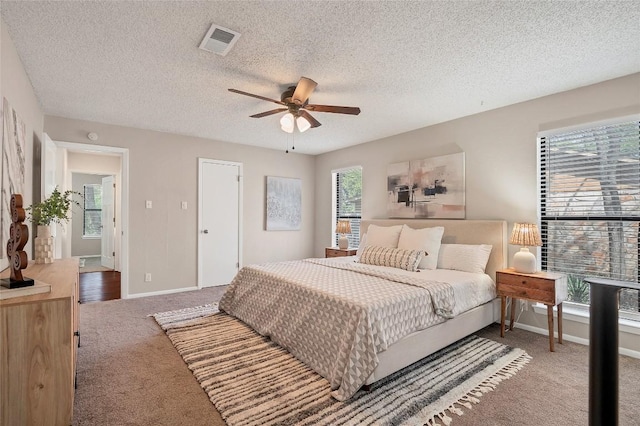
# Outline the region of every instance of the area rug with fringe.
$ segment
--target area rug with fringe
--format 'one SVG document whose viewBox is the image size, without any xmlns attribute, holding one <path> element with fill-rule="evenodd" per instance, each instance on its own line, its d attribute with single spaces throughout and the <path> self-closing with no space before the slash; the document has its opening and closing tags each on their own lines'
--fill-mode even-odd
<svg viewBox="0 0 640 426">
<path fill-rule="evenodd" d="M 373 384 L 369 391 L 361 390 L 349 400 L 340 402 L 331 397 L 329 383 L 270 339 L 262 336 L 234 317 L 218 312 L 216 304 L 153 315 L 228 425 L 450 425 L 456 416 L 480 402 L 481 395 L 492 390 L 502 381 L 516 374 L 531 358 L 525 351 L 475 336 L 465 338 Z"/>
</svg>

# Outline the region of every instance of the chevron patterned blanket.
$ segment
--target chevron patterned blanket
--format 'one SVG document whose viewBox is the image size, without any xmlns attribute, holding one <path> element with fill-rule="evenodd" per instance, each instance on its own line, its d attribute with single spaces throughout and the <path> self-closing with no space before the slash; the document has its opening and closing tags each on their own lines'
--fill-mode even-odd
<svg viewBox="0 0 640 426">
<path fill-rule="evenodd" d="M 444 321 L 452 316 L 455 303 L 451 285 L 378 270 L 362 264 L 340 262 L 333 259 L 307 259 L 305 260 L 253 265 L 242 268 L 229 286 L 220 303 L 221 310 L 243 321 L 263 336 L 268 336 L 329 381 L 333 397 L 341 401 L 348 399 L 362 386 L 378 364 L 377 354 L 405 336 Z"/>
</svg>

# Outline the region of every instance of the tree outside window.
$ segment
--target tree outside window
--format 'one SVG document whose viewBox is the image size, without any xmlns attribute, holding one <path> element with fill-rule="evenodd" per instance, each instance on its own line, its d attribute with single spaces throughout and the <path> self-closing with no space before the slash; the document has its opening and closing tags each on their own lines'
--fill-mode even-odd
<svg viewBox="0 0 640 426">
<path fill-rule="evenodd" d="M 582 280 L 588 276 L 592 276 L 632 282 L 637 282 L 639 278 L 638 262 L 640 251 L 640 122 L 633 120 L 572 131 L 549 134 L 540 139 L 540 204 L 543 245 L 542 252 L 542 268 L 566 273 L 568 277 L 569 301 L 578 304 L 598 303 L 589 299 L 589 286 Z M 620 294 L 620 311 L 640 312 L 640 300 L 637 290 L 625 290 Z"/>
<path fill-rule="evenodd" d="M 349 241 L 349 247 L 358 247 L 360 239 L 361 205 L 362 197 L 362 167 L 355 167 L 353 168 L 334 172 L 334 176 L 336 184 L 335 202 L 336 208 L 335 214 L 336 222 L 340 219 L 348 219 L 351 223 L 351 234 L 346 235 Z M 337 244 L 339 235 L 334 233 L 334 244 Z"/>
<path fill-rule="evenodd" d="M 84 207 L 83 230 L 83 237 L 101 237 L 102 225 L 102 184 L 84 184 Z"/>
</svg>

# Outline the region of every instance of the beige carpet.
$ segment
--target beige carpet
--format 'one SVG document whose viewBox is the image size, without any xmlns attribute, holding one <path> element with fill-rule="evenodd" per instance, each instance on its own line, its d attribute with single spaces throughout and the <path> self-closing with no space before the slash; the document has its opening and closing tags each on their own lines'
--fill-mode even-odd
<svg viewBox="0 0 640 426">
<path fill-rule="evenodd" d="M 167 337 L 149 314 L 196 306 L 218 301 L 224 289 L 220 287 L 177 294 L 80 305 L 82 346 L 78 353 L 78 385 L 74 409 L 74 425 L 224 425 L 223 421 Z M 588 347 L 571 343 L 556 346 L 556 353 L 548 353 L 548 339 L 544 336 L 517 329 L 500 338 L 498 326 L 494 325 L 484 329 L 477 335 L 523 349 L 533 357 L 527 367 L 493 391 L 483 395 L 482 402 L 455 419 L 451 426 L 573 425 L 586 425 L 588 417 Z M 620 357 L 620 426 L 637 426 L 640 413 L 640 360 Z"/>
</svg>

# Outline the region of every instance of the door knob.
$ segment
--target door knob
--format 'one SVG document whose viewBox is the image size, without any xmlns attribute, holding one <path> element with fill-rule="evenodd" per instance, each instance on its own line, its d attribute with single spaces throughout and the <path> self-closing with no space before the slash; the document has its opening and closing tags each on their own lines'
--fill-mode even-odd
<svg viewBox="0 0 640 426">
<path fill-rule="evenodd" d="M 209 233 L 208 229 L 207 229 L 203 230 L 204 235 L 205 234 L 208 234 Z"/>
</svg>

